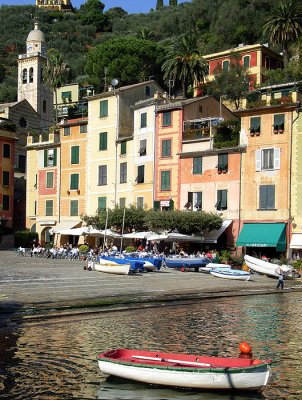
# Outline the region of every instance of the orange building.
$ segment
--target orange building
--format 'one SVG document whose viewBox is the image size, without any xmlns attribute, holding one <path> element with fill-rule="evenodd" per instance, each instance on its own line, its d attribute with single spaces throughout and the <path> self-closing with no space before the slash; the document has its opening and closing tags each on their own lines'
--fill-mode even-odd
<svg viewBox="0 0 302 400">
<path fill-rule="evenodd" d="M 239 63 L 246 68 L 247 68 L 249 77 L 249 89 L 252 90 L 257 85 L 263 83 L 264 74 L 266 70 L 281 68 L 283 64 L 282 56 L 270 49 L 267 45 L 262 44 L 246 45 L 242 44 L 235 48 L 203 56 L 209 62 L 209 71 L 207 79 L 210 81 L 214 79 L 215 72 L 218 68 L 222 70 L 229 70 L 232 58 L 238 59 Z"/>
<path fill-rule="evenodd" d="M 3 227 L 13 228 L 13 216 L 14 208 L 13 210 L 14 200 L 14 170 L 15 148 L 15 144 L 17 139 L 14 125 L 9 120 L 1 119 L 0 122 L 0 226 Z"/>
</svg>

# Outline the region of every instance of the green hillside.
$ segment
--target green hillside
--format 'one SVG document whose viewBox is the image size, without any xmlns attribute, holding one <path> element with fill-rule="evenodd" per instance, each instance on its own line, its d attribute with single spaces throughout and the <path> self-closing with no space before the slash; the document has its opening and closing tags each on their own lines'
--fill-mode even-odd
<svg viewBox="0 0 302 400">
<path fill-rule="evenodd" d="M 38 18 L 41 30 L 45 33 L 48 47 L 58 49 L 70 67 L 69 81 L 89 82 L 98 85 L 97 79 L 89 76 L 91 68 L 86 67 L 89 50 L 102 43 L 114 38 L 137 37 L 141 40 L 154 42 L 152 49 L 156 54 L 154 65 L 147 69 L 144 75 L 137 70 L 137 80 L 145 78 L 148 73 L 162 84 L 162 79 L 160 69 L 160 56 L 164 54 L 168 43 L 177 35 L 191 31 L 195 31 L 198 36 L 201 53 L 206 54 L 236 46 L 240 43 L 251 44 L 258 42 L 265 42 L 267 38 L 261 37 L 261 27 L 277 1 L 272 0 L 194 0 L 190 3 L 183 3 L 176 6 L 166 6 L 157 11 L 152 9 L 148 14 L 128 14 L 120 8 L 113 8 L 104 13 L 101 6 L 98 10 L 91 8 L 92 1 L 88 0 L 81 8 L 73 13 L 63 13 L 37 10 L 34 6 L 0 6 L 0 102 L 12 101 L 16 100 L 17 58 L 19 54 L 25 53 L 25 42 L 28 34 L 33 28 L 34 17 Z M 123 82 L 127 82 L 127 77 L 117 77 L 118 67 L 114 72 L 116 78 Z M 136 68 L 141 68 L 138 62 Z M 154 9 L 157 4 L 154 0 Z M 127 60 L 131 63 L 131 58 Z"/>
</svg>

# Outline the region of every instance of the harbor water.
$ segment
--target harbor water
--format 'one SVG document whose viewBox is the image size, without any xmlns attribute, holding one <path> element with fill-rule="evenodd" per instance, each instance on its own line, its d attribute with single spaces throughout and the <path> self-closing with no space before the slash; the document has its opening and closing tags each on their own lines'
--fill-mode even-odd
<svg viewBox="0 0 302 400">
<path fill-rule="evenodd" d="M 250 296 L 203 300 L 190 305 L 169 306 L 96 314 L 83 314 L 66 318 L 54 318 L 41 321 L 25 321 L 20 324 L 5 324 L 5 318 L 1 318 L 0 343 L 0 399 L 97 399 L 162 400 L 167 399 L 212 400 L 241 400 L 256 399 L 279 400 L 283 399 L 292 400 L 302 399 L 302 348 L 301 341 L 302 319 L 301 309 L 302 293 L 275 293 L 268 295 Z M 99 371 L 96 359 L 97 354 L 111 348 L 124 347 L 138 349 L 161 350 L 166 352 L 203 354 L 217 356 L 235 356 L 239 355 L 238 344 L 246 340 L 253 347 L 253 356 L 264 360 L 273 359 L 272 372 L 268 385 L 261 395 L 199 392 L 155 387 L 107 377 Z"/>
</svg>

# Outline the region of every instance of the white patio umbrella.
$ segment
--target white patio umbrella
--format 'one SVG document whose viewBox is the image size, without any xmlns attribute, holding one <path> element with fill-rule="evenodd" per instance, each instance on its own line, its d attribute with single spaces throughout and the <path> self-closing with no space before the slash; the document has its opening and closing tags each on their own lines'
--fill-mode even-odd
<svg viewBox="0 0 302 400">
<path fill-rule="evenodd" d="M 124 235 L 123 237 L 127 239 L 147 239 L 151 236 L 157 235 L 156 234 L 156 233 L 148 231 L 143 231 L 141 232 L 132 232 Z"/>
<path fill-rule="evenodd" d="M 159 241 L 163 240 L 169 242 L 178 241 L 197 242 L 201 242 L 201 237 L 195 236 L 186 235 L 174 232 L 170 232 L 172 233 L 166 233 L 156 234 L 148 237 L 148 241 Z"/>
</svg>

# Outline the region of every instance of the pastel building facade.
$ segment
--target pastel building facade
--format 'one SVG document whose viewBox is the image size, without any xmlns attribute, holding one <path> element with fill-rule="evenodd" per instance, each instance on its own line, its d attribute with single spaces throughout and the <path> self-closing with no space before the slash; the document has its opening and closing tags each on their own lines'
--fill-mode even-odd
<svg viewBox="0 0 302 400">
<path fill-rule="evenodd" d="M 240 227 L 241 231 L 237 243 L 237 247 L 244 246 L 246 252 L 250 253 L 254 251 L 271 256 L 278 252 L 289 255 L 289 245 L 292 235 L 293 222 L 296 212 L 298 221 L 297 194 L 299 190 L 299 164 L 297 156 L 297 151 L 294 146 L 299 147 L 299 115 L 297 111 L 298 99 L 300 95 L 294 88 L 287 96 L 280 95 L 287 88 L 281 85 L 277 87 L 264 88 L 261 97 L 262 103 L 250 104 L 249 108 L 236 112 L 241 118 L 241 134 L 240 143 L 247 145 L 247 152 L 243 155 L 242 166 L 241 212 Z"/>
</svg>

